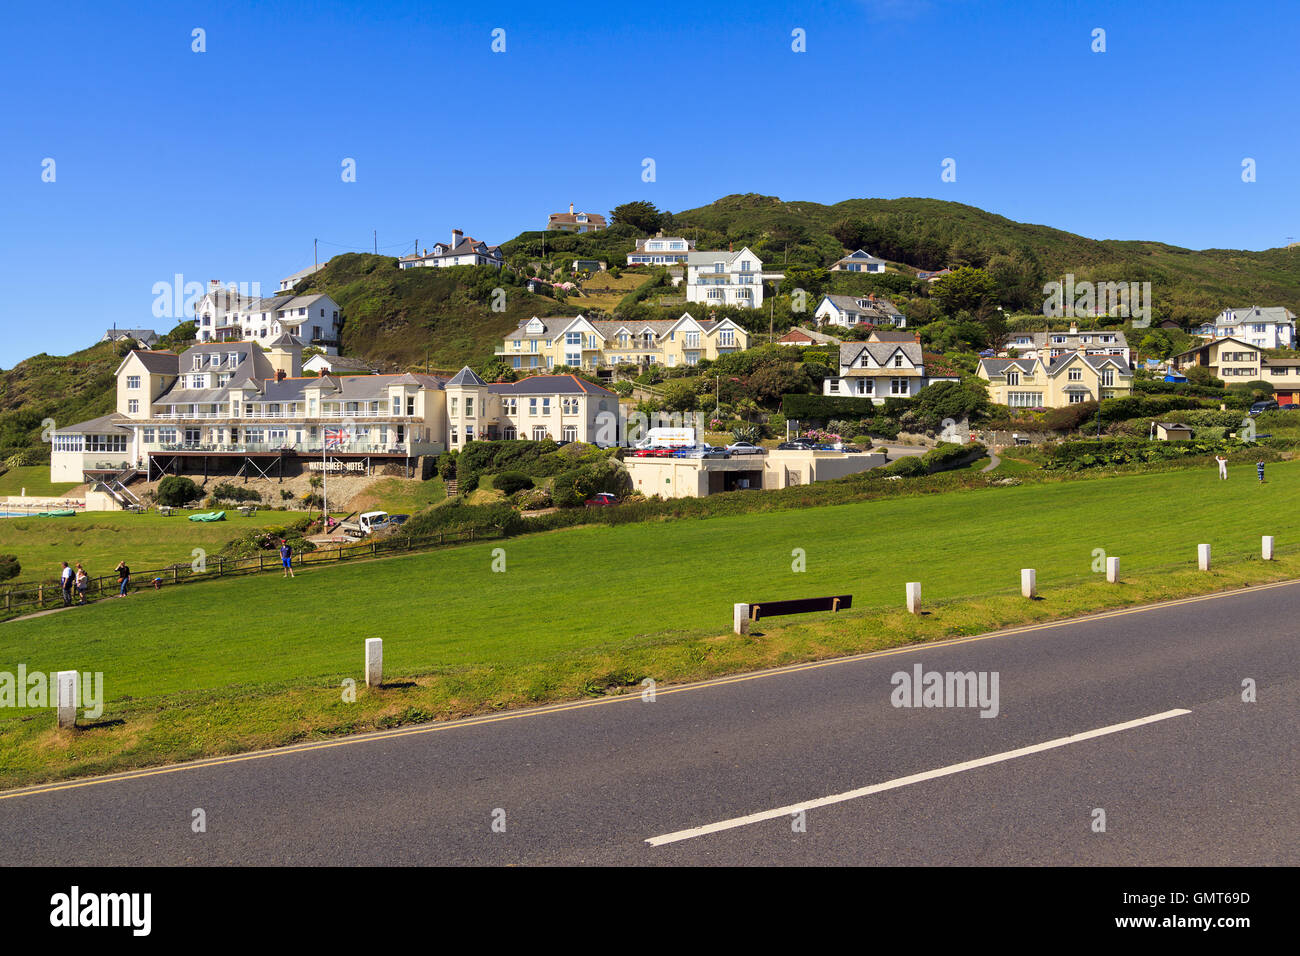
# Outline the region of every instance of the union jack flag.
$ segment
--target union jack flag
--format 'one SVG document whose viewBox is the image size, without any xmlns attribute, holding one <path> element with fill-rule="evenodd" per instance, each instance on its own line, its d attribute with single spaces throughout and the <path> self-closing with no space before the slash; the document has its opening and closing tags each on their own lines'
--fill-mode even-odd
<svg viewBox="0 0 1300 956">
<path fill-rule="evenodd" d="M 324 432 L 326 448 L 335 448 L 340 447 L 351 441 L 351 435 L 347 430 L 342 428 L 326 428 Z"/>
</svg>

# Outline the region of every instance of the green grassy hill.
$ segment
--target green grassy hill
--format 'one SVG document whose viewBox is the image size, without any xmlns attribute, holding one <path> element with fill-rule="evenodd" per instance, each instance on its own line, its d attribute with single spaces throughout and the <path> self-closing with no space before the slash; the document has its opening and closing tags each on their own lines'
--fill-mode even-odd
<svg viewBox="0 0 1300 956">
<path fill-rule="evenodd" d="M 296 293 L 326 292 L 339 303 L 343 315 L 342 350 L 345 354 L 363 356 L 376 362 L 404 367 L 423 367 L 427 350 L 430 367 L 447 369 L 482 364 L 520 322 L 533 316 L 574 315 L 574 304 L 566 305 L 548 297 L 529 293 L 515 274 L 482 267 L 400 269 L 392 257 L 350 253 L 333 257 L 326 266 L 294 288 Z M 505 290 L 504 312 L 493 311 L 493 289 Z"/>
<path fill-rule="evenodd" d="M 1218 249 L 1195 251 L 1151 240 L 1094 240 L 1042 225 L 1020 223 L 971 206 L 932 199 L 853 199 L 830 205 L 746 194 L 727 196 L 707 206 L 672 214 L 664 227 L 698 240 L 701 246 L 747 245 L 769 265 L 828 266 L 847 249 L 862 247 L 880 257 L 924 270 L 968 264 L 1006 274 L 1007 283 L 1024 291 L 1026 301 L 1010 303 L 1018 307 L 1041 308 L 1041 284 L 1067 272 L 1091 281 L 1151 281 L 1158 317 L 1185 321 L 1209 319 L 1225 306 L 1282 305 L 1300 312 L 1300 248 L 1276 248 L 1258 252 Z"/>
<path fill-rule="evenodd" d="M 59 426 L 72 424 L 106 414 L 113 410 L 115 402 L 115 371 L 121 361 L 120 349 L 113 343 L 101 343 L 63 357 L 42 353 L 23 361 L 10 370 L 0 372 L 0 456 L 6 457 L 18 448 L 27 447 L 43 450 L 48 461 L 48 446 L 41 440 L 42 420 L 52 418 Z"/>
</svg>

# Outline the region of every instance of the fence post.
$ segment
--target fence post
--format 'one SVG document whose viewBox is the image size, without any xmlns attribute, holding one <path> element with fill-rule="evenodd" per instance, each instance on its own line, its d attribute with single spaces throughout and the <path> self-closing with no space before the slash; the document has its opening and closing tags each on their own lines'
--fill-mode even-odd
<svg viewBox="0 0 1300 956">
<path fill-rule="evenodd" d="M 1120 572 L 1120 559 L 1117 557 L 1107 557 L 1106 562 L 1106 578 L 1109 583 L 1118 583 Z"/>
<path fill-rule="evenodd" d="M 224 558 L 219 556 L 218 559 L 218 577 L 223 576 L 224 572 Z"/>
<path fill-rule="evenodd" d="M 1263 560 L 1273 560 L 1274 550 L 1274 536 L 1262 536 L 1262 556 Z"/>
<path fill-rule="evenodd" d="M 1021 589 L 1023 597 L 1033 599 L 1036 595 L 1036 569 L 1021 569 Z"/>
<path fill-rule="evenodd" d="M 1207 543 L 1198 544 L 1198 566 L 1200 571 L 1209 571 L 1211 563 L 1211 545 Z"/>
<path fill-rule="evenodd" d="M 78 699 L 78 671 L 57 671 L 55 683 L 56 687 L 57 724 L 58 728 L 74 728 L 76 720 L 76 710 Z"/>
<path fill-rule="evenodd" d="M 173 582 L 174 584 L 178 583 L 179 577 L 178 578 L 179 570 L 176 566 L 173 566 Z"/>
<path fill-rule="evenodd" d="M 264 556 L 260 551 L 258 555 L 259 573 L 264 569 Z"/>
<path fill-rule="evenodd" d="M 918 614 L 921 612 L 921 582 L 908 582 L 906 585 L 906 599 L 907 609 L 909 613 Z"/>
<path fill-rule="evenodd" d="M 382 638 L 368 638 L 365 642 L 365 661 L 366 683 L 367 687 L 377 687 L 381 685 L 382 679 Z"/>
<path fill-rule="evenodd" d="M 733 631 L 737 634 L 745 634 L 749 632 L 751 605 L 744 603 L 735 603 L 733 606 Z"/>
<path fill-rule="evenodd" d="M 44 585 L 38 585 L 38 606 L 43 608 L 44 598 Z"/>
</svg>

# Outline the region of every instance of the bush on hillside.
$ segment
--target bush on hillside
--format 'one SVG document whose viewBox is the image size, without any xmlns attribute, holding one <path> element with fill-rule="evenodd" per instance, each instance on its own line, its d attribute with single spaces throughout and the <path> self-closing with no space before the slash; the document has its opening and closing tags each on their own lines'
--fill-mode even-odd
<svg viewBox="0 0 1300 956">
<path fill-rule="evenodd" d="M 278 551 L 282 540 L 286 541 L 296 553 L 316 550 L 316 546 L 305 538 L 313 519 L 306 515 L 283 526 L 273 526 L 250 530 L 230 540 L 219 552 L 221 556 L 229 558 L 251 557 L 267 551 Z"/>
<path fill-rule="evenodd" d="M 165 477 L 159 482 L 155 495 L 155 500 L 162 505 L 176 507 L 182 507 L 188 503 L 202 497 L 202 493 L 198 486 L 188 477 L 174 475 Z"/>
<path fill-rule="evenodd" d="M 253 501 L 261 503 L 263 499 L 260 493 L 250 488 L 235 485 L 231 483 L 220 483 L 213 487 L 211 494 L 213 498 L 229 501 Z"/>
<path fill-rule="evenodd" d="M 0 554 L 0 581 L 9 580 L 18 576 L 21 572 L 21 567 L 18 557 L 12 554 Z"/>
<path fill-rule="evenodd" d="M 533 488 L 534 484 L 533 479 L 521 472 L 512 471 L 499 473 L 494 479 L 493 483 L 495 488 L 507 496 L 512 495 L 519 491 Z"/>
</svg>

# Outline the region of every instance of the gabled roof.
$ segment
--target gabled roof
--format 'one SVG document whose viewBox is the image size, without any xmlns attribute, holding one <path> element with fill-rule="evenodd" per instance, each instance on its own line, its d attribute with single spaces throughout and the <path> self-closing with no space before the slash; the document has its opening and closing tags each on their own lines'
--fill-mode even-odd
<svg viewBox="0 0 1300 956">
<path fill-rule="evenodd" d="M 115 374 L 119 374 L 127 361 L 134 357 L 140 361 L 147 371 L 153 374 L 177 375 L 179 371 L 179 355 L 168 351 L 133 350 L 124 357 Z"/>
<path fill-rule="evenodd" d="M 837 262 L 853 261 L 858 262 L 879 263 L 884 264 L 886 261 L 871 254 L 862 249 L 859 249 L 841 258 Z"/>
<path fill-rule="evenodd" d="M 729 265 L 743 255 L 747 254 L 761 265 L 761 259 L 747 247 L 737 251 L 708 250 L 704 251 L 689 251 L 687 259 L 687 265 L 694 266 L 711 265 L 719 261 Z"/>
<path fill-rule="evenodd" d="M 1219 324 L 1234 324 L 1240 322 L 1277 323 L 1288 324 L 1295 320 L 1296 316 L 1283 306 L 1260 307 L 1250 306 L 1224 309 L 1216 318 Z M 1234 314 L 1234 319 L 1219 318 L 1229 312 Z"/>
<path fill-rule="evenodd" d="M 852 365 L 865 350 L 877 364 L 884 366 L 900 350 L 913 365 L 919 366 L 923 364 L 922 350 L 920 344 L 913 341 L 899 343 L 891 342 L 864 342 L 842 343 L 839 348 L 839 363 L 843 368 Z"/>
<path fill-rule="evenodd" d="M 446 382 L 446 387 L 457 386 L 483 386 L 488 384 L 467 366 L 465 366 L 452 378 Z"/>
<path fill-rule="evenodd" d="M 892 303 L 885 299 L 876 296 L 874 301 L 866 296 L 834 295 L 828 294 L 823 296 L 822 302 L 828 302 L 839 311 L 852 311 L 856 312 L 873 311 L 883 315 L 898 315 L 903 314 Z M 866 305 L 861 304 L 859 300 L 866 303 Z"/>
<path fill-rule="evenodd" d="M 296 348 L 300 349 L 305 346 L 305 342 L 297 336 L 284 332 L 269 343 L 267 347 L 272 348 L 283 349 Z"/>
<path fill-rule="evenodd" d="M 114 412 L 100 417 L 56 429 L 57 434 L 95 434 L 130 433 L 129 429 L 117 424 L 123 419 Z"/>
<path fill-rule="evenodd" d="M 616 393 L 571 374 L 566 375 L 541 375 L 528 377 L 512 383 L 493 383 L 488 387 L 492 394 L 515 395 L 585 394 L 615 396 Z"/>
<path fill-rule="evenodd" d="M 822 332 L 804 327 L 796 326 L 789 329 L 781 339 L 792 334 L 800 334 L 819 344 L 840 344 L 840 339 Z"/>
</svg>

